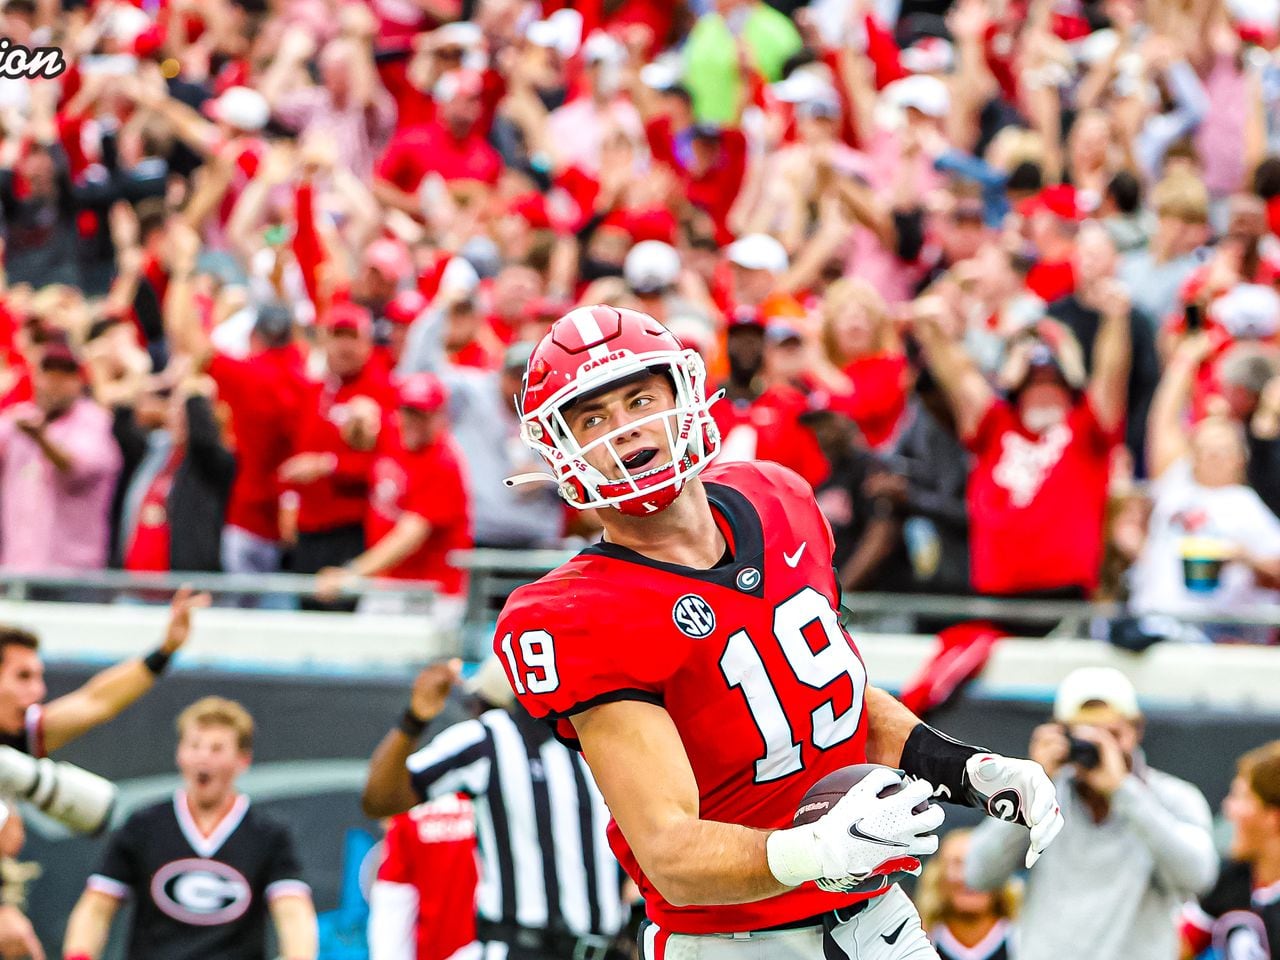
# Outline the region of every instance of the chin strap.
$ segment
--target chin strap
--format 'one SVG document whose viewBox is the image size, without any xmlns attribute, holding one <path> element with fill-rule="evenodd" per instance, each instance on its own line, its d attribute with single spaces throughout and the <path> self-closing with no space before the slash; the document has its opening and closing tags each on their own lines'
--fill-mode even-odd
<svg viewBox="0 0 1280 960">
<path fill-rule="evenodd" d="M 504 479 L 503 483 L 508 487 L 513 487 L 524 484 L 538 482 L 547 482 L 556 483 L 556 479 L 549 474 L 542 472 L 529 472 L 515 475 Z"/>
</svg>

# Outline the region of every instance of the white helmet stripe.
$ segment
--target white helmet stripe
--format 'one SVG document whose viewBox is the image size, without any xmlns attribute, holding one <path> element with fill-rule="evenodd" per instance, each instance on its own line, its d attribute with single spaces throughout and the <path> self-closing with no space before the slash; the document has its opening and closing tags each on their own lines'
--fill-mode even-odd
<svg viewBox="0 0 1280 960">
<path fill-rule="evenodd" d="M 565 316 L 572 322 L 585 343 L 594 343 L 598 344 L 588 348 L 588 354 L 591 360 L 600 360 L 609 355 L 611 349 L 603 342 L 603 333 L 590 307 L 576 309 Z"/>
</svg>

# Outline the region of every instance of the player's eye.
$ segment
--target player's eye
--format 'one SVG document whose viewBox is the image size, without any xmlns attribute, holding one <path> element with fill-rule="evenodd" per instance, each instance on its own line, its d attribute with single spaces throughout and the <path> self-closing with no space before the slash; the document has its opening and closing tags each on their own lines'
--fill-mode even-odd
<svg viewBox="0 0 1280 960">
<path fill-rule="evenodd" d="M 599 415 L 589 415 L 582 420 L 580 425 L 581 429 L 591 429 L 603 423 L 603 417 Z"/>
</svg>

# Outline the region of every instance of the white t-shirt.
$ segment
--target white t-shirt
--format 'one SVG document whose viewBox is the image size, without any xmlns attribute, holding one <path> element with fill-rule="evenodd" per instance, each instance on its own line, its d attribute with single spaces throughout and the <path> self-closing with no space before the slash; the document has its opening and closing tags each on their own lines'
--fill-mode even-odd
<svg viewBox="0 0 1280 960">
<path fill-rule="evenodd" d="M 1229 563 L 1223 567 L 1218 588 L 1210 593 L 1189 592 L 1184 582 L 1181 543 L 1184 537 L 1211 537 L 1238 544 L 1259 557 L 1280 557 L 1280 520 L 1267 508 L 1255 491 L 1244 485 L 1205 487 L 1193 480 L 1189 458 L 1183 458 L 1171 465 L 1152 487 L 1154 505 L 1145 546 L 1132 571 L 1131 607 L 1135 613 L 1230 611 L 1241 606 L 1280 602 L 1280 592 L 1258 588 L 1253 572 L 1242 563 Z"/>
</svg>

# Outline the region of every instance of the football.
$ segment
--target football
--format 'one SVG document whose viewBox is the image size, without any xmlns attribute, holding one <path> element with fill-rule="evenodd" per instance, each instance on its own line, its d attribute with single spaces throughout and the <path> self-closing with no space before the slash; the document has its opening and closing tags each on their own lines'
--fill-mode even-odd
<svg viewBox="0 0 1280 960">
<path fill-rule="evenodd" d="M 851 789 L 875 769 L 881 769 L 883 765 L 864 763 L 846 766 L 826 775 L 812 785 L 802 799 L 793 818 L 793 825 L 802 825 L 814 822 L 826 813 Z M 860 882 L 850 878 L 842 880 L 818 880 L 817 885 L 828 892 L 845 893 L 871 893 L 883 888 L 892 882 L 890 876 L 874 875 Z M 879 793 L 881 797 L 890 796 L 904 789 L 901 784 L 890 784 Z M 922 813 L 928 806 L 927 799 L 913 808 L 913 813 Z"/>
<path fill-rule="evenodd" d="M 802 799 L 793 819 L 793 826 L 812 823 L 825 814 L 842 797 L 873 770 L 880 769 L 883 765 L 864 763 L 846 766 L 824 776 L 811 786 Z M 891 796 L 903 789 L 901 783 L 887 787 L 879 793 L 881 797 Z M 927 806 L 926 800 L 913 809 L 913 813 L 923 813 Z"/>
</svg>

